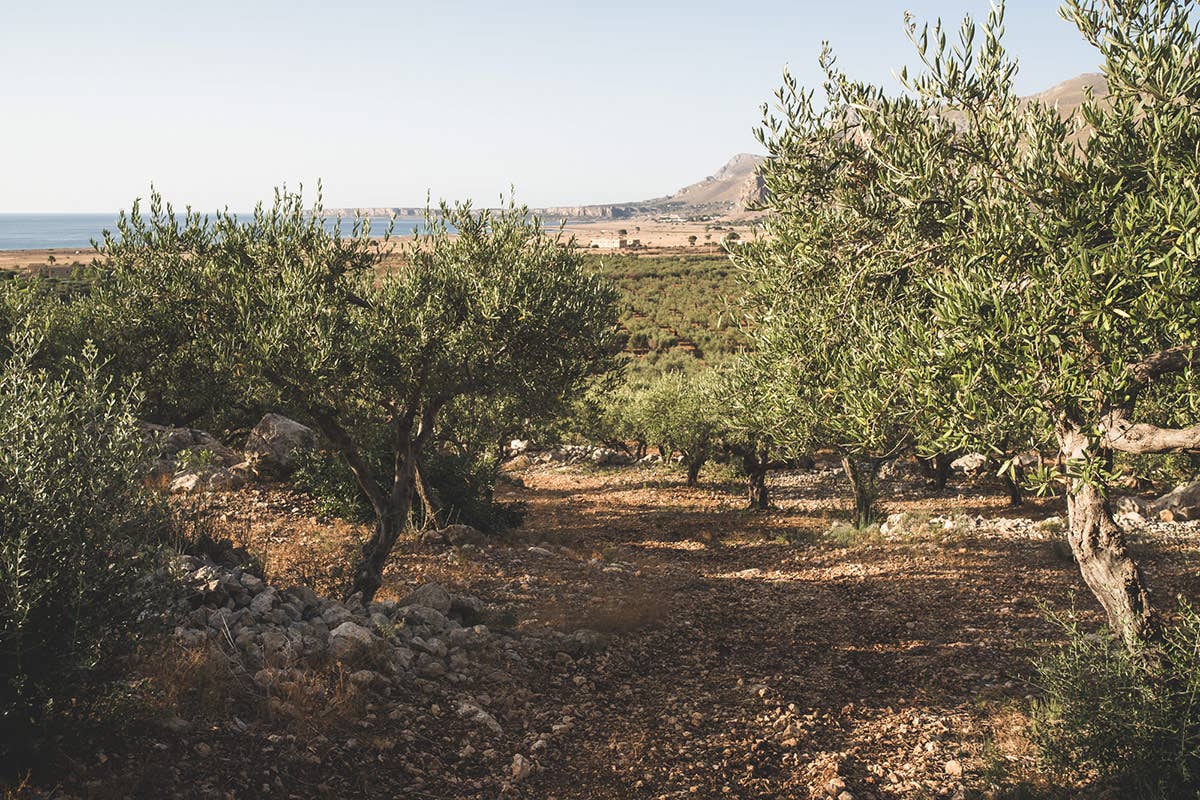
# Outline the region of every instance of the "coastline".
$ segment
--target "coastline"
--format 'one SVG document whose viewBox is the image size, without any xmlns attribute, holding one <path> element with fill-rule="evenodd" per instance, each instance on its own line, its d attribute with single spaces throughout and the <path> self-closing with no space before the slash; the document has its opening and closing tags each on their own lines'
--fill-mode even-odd
<svg viewBox="0 0 1200 800">
<path fill-rule="evenodd" d="M 665 252 L 711 254 L 719 251 L 722 238 L 734 230 L 743 241 L 753 238 L 754 232 L 751 219 L 718 219 L 707 222 L 661 222 L 649 219 L 629 219 L 616 221 L 566 221 L 562 228 L 564 235 L 575 238 L 580 248 L 595 253 L 655 254 Z M 68 274 L 76 264 L 86 266 L 97 256 L 96 251 L 91 248 L 56 247 L 27 249 L 0 250 L 0 271 L 19 271 L 62 276 Z M 642 247 L 636 249 L 623 249 L 613 246 L 621 237 L 630 243 L 638 241 Z M 548 231 L 556 230 L 559 224 L 543 219 Z M 410 237 L 393 237 L 398 243 Z M 695 245 L 688 242 L 691 235 L 696 237 Z"/>
</svg>

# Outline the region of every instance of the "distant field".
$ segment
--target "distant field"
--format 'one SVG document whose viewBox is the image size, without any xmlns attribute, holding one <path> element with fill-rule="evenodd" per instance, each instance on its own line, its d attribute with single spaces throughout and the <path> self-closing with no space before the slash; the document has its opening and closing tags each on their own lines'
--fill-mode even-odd
<svg viewBox="0 0 1200 800">
<path fill-rule="evenodd" d="M 620 290 L 620 321 L 626 337 L 625 350 L 652 363 L 673 352 L 711 362 L 737 350 L 743 338 L 734 325 L 733 304 L 741 290 L 725 254 L 690 254 L 639 256 L 628 254 L 590 255 L 586 257 L 603 274 L 613 280 Z"/>
<path fill-rule="evenodd" d="M 688 252 L 682 248 L 644 253 L 586 252 L 585 259 L 597 270 L 615 282 L 620 292 L 620 323 L 625 336 L 624 349 L 649 367 L 664 357 L 687 357 L 711 362 L 737 350 L 743 340 L 734 323 L 733 306 L 741 290 L 727 256 L 719 251 Z M 68 282 L 77 268 L 91 263 L 94 252 L 43 251 L 10 251 L 0 255 L 0 273 L 27 272 Z M 395 269 L 403 262 L 398 254 L 390 254 L 384 262 L 384 269 Z"/>
</svg>

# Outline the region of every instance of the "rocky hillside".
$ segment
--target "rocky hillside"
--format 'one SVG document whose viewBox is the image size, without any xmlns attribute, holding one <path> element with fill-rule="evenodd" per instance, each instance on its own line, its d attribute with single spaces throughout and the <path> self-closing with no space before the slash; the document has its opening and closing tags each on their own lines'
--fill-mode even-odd
<svg viewBox="0 0 1200 800">
<path fill-rule="evenodd" d="M 735 156 L 713 174 L 670 195 L 645 201 L 620 204 L 540 208 L 539 213 L 549 218 L 588 219 L 619 219 L 644 216 L 677 215 L 683 217 L 710 216 L 725 216 L 744 212 L 762 198 L 762 184 L 755 171 L 763 156 L 744 153 Z"/>
<path fill-rule="evenodd" d="M 1097 73 L 1086 73 L 1054 86 L 1046 91 L 1030 96 L 1029 100 L 1057 106 L 1060 112 L 1065 116 L 1073 114 L 1083 102 L 1085 90 L 1090 89 L 1096 97 L 1103 97 L 1108 94 L 1107 85 L 1104 75 Z"/>
</svg>

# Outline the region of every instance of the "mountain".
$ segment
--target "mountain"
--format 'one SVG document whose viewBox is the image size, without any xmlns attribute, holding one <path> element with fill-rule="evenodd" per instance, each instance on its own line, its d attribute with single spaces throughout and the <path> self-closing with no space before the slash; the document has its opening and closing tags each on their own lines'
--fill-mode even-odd
<svg viewBox="0 0 1200 800">
<path fill-rule="evenodd" d="M 712 175 L 696 183 L 687 186 L 668 196 L 627 203 L 584 206 L 563 206 L 538 209 L 540 215 L 550 218 L 587 219 L 622 219 L 645 216 L 677 215 L 683 217 L 712 216 L 724 216 L 743 213 L 762 197 L 762 183 L 755 170 L 764 157 L 743 153 L 735 156 Z"/>
<path fill-rule="evenodd" d="M 1089 88 L 1098 99 L 1108 95 L 1106 79 L 1101 73 L 1085 73 L 1032 96 L 1028 100 L 1049 105 L 1056 105 L 1063 116 L 1071 116 L 1083 102 L 1085 90 Z"/>
<path fill-rule="evenodd" d="M 693 214 L 706 211 L 725 213 L 745 211 L 749 201 L 758 199 L 761 195 L 761 182 L 755 171 L 764 157 L 743 153 L 735 156 L 714 174 L 697 183 L 687 186 L 670 196 L 649 201 L 650 204 L 667 210 L 685 210 Z"/>
</svg>

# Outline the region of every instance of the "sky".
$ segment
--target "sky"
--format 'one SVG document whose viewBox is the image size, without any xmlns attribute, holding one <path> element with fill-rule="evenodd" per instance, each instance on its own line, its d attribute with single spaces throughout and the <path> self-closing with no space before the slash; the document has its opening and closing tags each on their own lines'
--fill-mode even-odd
<svg viewBox="0 0 1200 800">
<path fill-rule="evenodd" d="M 427 196 L 492 205 L 513 187 L 518 201 L 535 207 L 633 201 L 669 194 L 714 172 L 735 153 L 762 150 L 751 134 L 786 65 L 803 84 L 819 85 L 816 59 L 822 40 L 830 40 L 847 74 L 894 87 L 897 67 L 915 61 L 901 24 L 906 9 L 921 19 L 985 17 L 988 0 L 787 0 L 576 3 L 330 0 L 152 0 L 0 0 L 0 212 L 107 212 L 126 207 L 153 185 L 178 207 L 248 209 L 284 184 L 311 192 L 321 179 L 326 207 L 423 205 Z M 1006 45 L 1021 61 L 1017 90 L 1030 94 L 1099 67 L 1096 55 L 1057 14 L 1055 0 L 1009 0 Z"/>
</svg>

